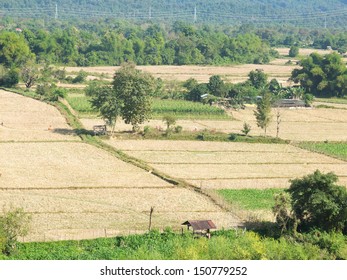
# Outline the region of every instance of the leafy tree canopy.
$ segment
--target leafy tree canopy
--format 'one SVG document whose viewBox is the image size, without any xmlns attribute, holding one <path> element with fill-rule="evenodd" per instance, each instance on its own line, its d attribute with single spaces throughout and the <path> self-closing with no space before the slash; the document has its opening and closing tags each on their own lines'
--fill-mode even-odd
<svg viewBox="0 0 347 280">
<path fill-rule="evenodd" d="M 307 92 L 316 96 L 327 97 L 335 96 L 338 97 L 344 97 L 347 93 L 347 69 L 345 64 L 337 53 L 332 53 L 324 56 L 314 53 L 307 58 L 302 60 L 300 64 L 303 68 L 293 70 L 291 79 L 295 82 L 300 84 Z"/>
</svg>

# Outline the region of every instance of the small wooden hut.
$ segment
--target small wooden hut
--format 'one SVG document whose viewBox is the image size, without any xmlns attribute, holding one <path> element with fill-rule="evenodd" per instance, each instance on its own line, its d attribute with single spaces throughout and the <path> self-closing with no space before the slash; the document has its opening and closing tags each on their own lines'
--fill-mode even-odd
<svg viewBox="0 0 347 280">
<path fill-rule="evenodd" d="M 193 235 L 200 236 L 204 236 L 208 238 L 210 238 L 210 231 L 217 228 L 214 223 L 210 220 L 190 220 L 185 222 L 181 224 L 188 227 L 187 228 L 189 231 L 191 227 L 193 231 Z"/>
</svg>

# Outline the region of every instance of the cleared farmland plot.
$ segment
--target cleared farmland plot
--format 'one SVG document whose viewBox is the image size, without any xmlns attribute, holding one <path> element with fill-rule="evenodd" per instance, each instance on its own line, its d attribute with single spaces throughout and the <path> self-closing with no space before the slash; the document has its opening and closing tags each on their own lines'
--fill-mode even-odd
<svg viewBox="0 0 347 280">
<path fill-rule="evenodd" d="M 169 186 L 169 184 L 150 174 L 136 167 L 119 160 L 103 151 L 86 144 L 78 143 L 5 143 L 0 145 L 0 168 L 2 175 L 0 178 L 0 188 L 57 188 L 80 187 L 158 187 Z"/>
<path fill-rule="evenodd" d="M 160 228 L 171 226 L 176 229 L 180 227 L 180 223 L 186 219 L 193 219 L 206 218 L 213 219 L 221 227 L 230 227 L 235 226 L 235 219 L 228 213 L 223 212 L 205 197 L 185 189 L 134 189 L 107 189 L 93 190 L 89 189 L 67 190 L 46 190 L 2 191 L 0 201 L 24 207 L 27 211 L 33 215 L 33 229 L 27 240 L 53 240 L 69 238 L 73 239 L 97 237 L 118 233 L 128 233 L 134 231 L 145 231 L 148 226 L 148 214 L 150 207 L 155 206 L 155 211 L 153 217 L 153 227 Z"/>
<path fill-rule="evenodd" d="M 75 140 L 79 140 L 79 138 L 73 135 L 71 129 L 67 124 L 65 120 L 57 109 L 42 102 L 16 94 L 0 90 L 0 123 L 4 123 L 0 127 L 0 141 L 52 141 Z"/>
<path fill-rule="evenodd" d="M 107 152 L 76 140 L 80 139 L 68 133 L 72 129 L 66 124 L 65 120 L 54 107 L 16 94 L 1 91 L 0 122 L 4 122 L 4 126 L 0 126 L 0 208 L 21 207 L 32 215 L 32 228 L 25 241 L 34 240 L 38 241 L 51 240 L 92 238 L 147 231 L 148 225 L 148 214 L 150 207 L 154 206 L 153 228 L 179 227 L 182 222 L 188 219 L 212 219 L 221 227 L 234 227 L 238 221 L 233 215 L 224 211 L 205 196 L 191 190 L 176 187 L 141 169 L 118 159 Z M 61 130 L 55 132 L 46 130 L 50 126 Z M 10 128 L 12 133 L 6 133 Z"/>
<path fill-rule="evenodd" d="M 330 157 L 306 151 L 289 145 L 277 144 L 220 143 L 210 142 L 168 141 L 110 141 L 109 143 L 131 155 L 138 157 L 148 162 L 155 168 L 175 177 L 183 179 L 199 187 L 206 189 L 247 188 L 283 188 L 288 186 L 288 180 L 305 175 L 318 169 L 324 172 L 335 172 L 340 178 L 340 183 L 347 185 L 347 163 Z"/>
</svg>

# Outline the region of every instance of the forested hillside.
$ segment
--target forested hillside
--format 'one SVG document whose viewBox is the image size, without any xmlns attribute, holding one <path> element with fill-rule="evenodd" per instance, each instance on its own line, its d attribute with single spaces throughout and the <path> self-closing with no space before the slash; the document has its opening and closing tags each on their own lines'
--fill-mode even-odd
<svg viewBox="0 0 347 280">
<path fill-rule="evenodd" d="M 71 17 L 90 18 L 124 18 L 138 20 L 178 21 L 177 20 L 193 21 L 205 23 L 227 23 L 232 24 L 249 23 L 253 23 L 265 25 L 274 24 L 289 24 L 305 26 L 344 28 L 347 18 L 347 0 L 312 0 L 305 1 L 295 0 L 219 0 L 215 1 L 201 0 L 124 0 L 30 0 L 23 1 L 9 0 L 4 0 L 0 2 L 0 15 L 7 16 L 30 17 L 73 18 Z"/>
</svg>

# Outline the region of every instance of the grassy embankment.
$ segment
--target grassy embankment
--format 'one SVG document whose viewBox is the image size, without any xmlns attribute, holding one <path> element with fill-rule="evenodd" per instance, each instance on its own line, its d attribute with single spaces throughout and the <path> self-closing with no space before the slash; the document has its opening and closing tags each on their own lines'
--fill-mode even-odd
<svg viewBox="0 0 347 280">
<path fill-rule="evenodd" d="M 291 259 L 298 260 L 313 259 L 347 259 L 347 252 L 346 237 L 341 234 L 312 233 L 293 237 L 281 237 L 277 239 L 270 237 L 262 237 L 253 231 L 233 230 L 213 232 L 211 239 L 202 238 L 196 239 L 189 233 L 177 234 L 167 229 L 164 233 L 153 231 L 148 234 L 123 236 L 112 238 L 103 238 L 91 240 L 25 243 L 19 244 L 18 253 L 8 258 L 0 255 L 0 259 L 42 260 L 42 259 L 65 260 L 103 260 L 107 259 L 142 260 L 148 259 L 155 260 L 183 260 L 202 259 L 207 260 L 244 259 L 249 260 L 270 259 L 274 260 Z"/>
</svg>

